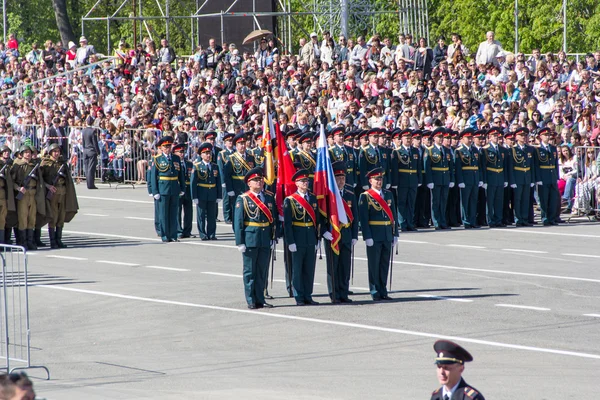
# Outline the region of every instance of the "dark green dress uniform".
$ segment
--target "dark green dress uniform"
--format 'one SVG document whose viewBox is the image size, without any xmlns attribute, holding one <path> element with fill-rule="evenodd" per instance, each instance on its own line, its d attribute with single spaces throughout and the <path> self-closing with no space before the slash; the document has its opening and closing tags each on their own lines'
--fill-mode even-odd
<svg viewBox="0 0 600 400">
<path fill-rule="evenodd" d="M 506 225 L 503 222 L 504 187 L 508 187 L 508 155 L 506 149 L 498 145 L 490 143 L 483 148 L 481 153 L 482 173 L 482 180 L 486 186 L 487 214 L 488 225 L 491 227 L 501 227 Z M 493 134 L 491 128 L 489 134 Z M 502 134 L 498 130 L 496 134 Z"/>
<path fill-rule="evenodd" d="M 391 170 L 392 186 L 397 193 L 398 220 L 402 231 L 415 231 L 415 206 L 418 188 L 422 183 L 422 166 L 419 155 L 418 150 L 411 146 L 408 148 L 402 145 L 394 150 L 391 155 Z M 405 133 L 410 135 L 409 130 Z"/>
<path fill-rule="evenodd" d="M 558 213 L 558 204 L 559 194 L 557 182 L 558 182 L 558 161 L 557 150 L 555 146 L 548 144 L 547 146 L 541 142 L 539 146 L 535 147 L 534 164 L 535 170 L 534 175 L 539 197 L 542 223 L 547 226 L 550 225 L 557 225 Z M 539 132 L 542 134 L 549 128 L 545 128 Z"/>
<path fill-rule="evenodd" d="M 185 154 L 181 161 L 184 174 L 184 179 L 186 187 L 184 195 L 179 198 L 178 213 L 178 238 L 187 238 L 191 237 L 193 221 L 193 206 L 191 194 L 190 181 L 193 167 L 193 163 L 189 160 L 185 160 Z M 173 153 L 182 147 L 185 151 L 185 144 L 178 144 L 173 147 Z"/>
<path fill-rule="evenodd" d="M 162 242 L 170 242 L 177 241 L 177 214 L 180 196 L 185 190 L 184 168 L 179 157 L 173 154 L 163 154 L 154 157 L 154 163 L 152 175 L 153 185 L 153 196 L 158 198 L 161 234 Z M 173 139 L 167 136 L 162 138 L 158 143 L 159 146 L 168 145 L 172 144 Z"/>
<path fill-rule="evenodd" d="M 471 386 L 467 384 L 465 380 L 461 378 L 461 380 L 458 385 L 457 388 L 451 398 L 451 400 L 485 400 L 484 396 Z M 432 393 L 431 400 L 445 400 L 443 396 L 443 388 L 438 388 Z"/>
<path fill-rule="evenodd" d="M 474 147 L 468 147 L 462 143 L 455 151 L 455 166 L 456 182 L 460 189 L 461 211 L 463 224 L 466 230 L 478 226 L 476 222 L 477 203 L 479 183 L 482 179 L 480 176 L 479 154 Z"/>
<path fill-rule="evenodd" d="M 234 198 L 229 196 L 225 192 L 223 195 L 223 215 L 225 223 L 232 223 L 233 213 L 233 207 L 235 202 Z M 217 163 L 221 177 L 225 177 L 225 166 L 229 161 L 230 155 L 236 150 L 232 149 L 224 148 L 219 154 L 217 158 Z M 232 139 L 235 134 L 225 134 L 223 140 L 228 140 Z M 223 190 L 226 191 L 226 185 L 223 179 L 222 186 Z"/>
<path fill-rule="evenodd" d="M 311 193 L 313 191 L 314 183 L 314 172 L 316 168 L 315 154 L 311 151 L 306 151 L 301 149 L 301 143 L 313 140 L 314 132 L 306 132 L 299 140 L 299 144 L 293 157 L 294 164 L 298 166 L 299 169 L 303 169 L 309 171 L 308 180 L 309 178 L 309 185 L 308 189 Z"/>
<path fill-rule="evenodd" d="M 314 278 L 320 219 L 320 214 L 317 207 L 317 197 L 309 192 L 303 195 L 297 192 L 293 195 L 286 197 L 283 204 L 284 222 L 283 220 L 285 238 L 288 249 L 293 245 L 297 251 L 291 251 L 292 269 L 292 278 L 293 294 L 297 305 L 316 304 L 312 298 Z M 294 181 L 308 177 L 310 171 L 300 170 L 293 177 Z"/>
<path fill-rule="evenodd" d="M 152 174 L 154 162 L 154 157 L 150 161 L 149 159 L 148 168 L 146 174 L 147 190 L 151 198 L 154 192 L 153 187 L 153 183 Z M 154 226 L 157 236 L 161 236 L 160 220 L 159 209 L 159 200 L 153 199 L 154 207 Z"/>
<path fill-rule="evenodd" d="M 429 228 L 429 223 L 431 219 L 431 190 L 426 185 L 426 174 L 424 166 L 424 157 L 427 147 L 423 145 L 417 147 L 413 146 L 413 148 L 419 153 L 419 162 L 421 166 L 421 186 L 418 187 L 415 205 L 415 210 L 414 225 L 418 228 Z M 413 138 L 420 136 L 422 132 L 417 130 L 418 131 L 413 131 Z"/>
<path fill-rule="evenodd" d="M 237 152 L 233 152 L 229 157 L 229 162 L 225 164 L 225 173 L 224 177 L 227 193 L 235 193 L 232 197 L 236 197 L 247 191 L 248 187 L 244 180 L 245 175 L 252 169 L 255 168 L 255 161 L 253 156 L 247 152 L 243 155 Z"/>
<path fill-rule="evenodd" d="M 390 299 L 388 295 L 387 284 L 392 248 L 394 239 L 398 234 L 398 228 L 396 218 L 396 207 L 394 203 L 392 192 L 382 189 L 379 195 L 387 205 L 391 212 L 391 218 L 386 212 L 384 208 L 369 189 L 360 195 L 358 209 L 362 234 L 364 241 L 372 240 L 373 244 L 367 247 L 368 270 L 370 293 L 373 299 L 377 301 Z M 372 176 L 375 174 L 383 174 L 381 168 L 370 172 L 367 176 Z"/>
<path fill-rule="evenodd" d="M 234 218 L 236 246 L 242 251 L 243 265 L 243 277 L 245 297 L 249 308 L 272 307 L 265 302 L 264 292 L 271 254 L 271 248 L 276 236 L 276 224 L 278 220 L 277 208 L 274 197 L 263 191 L 259 193 L 254 193 L 249 190 L 237 198 L 235 208 Z M 262 169 L 256 168 L 248 172 L 246 182 L 254 178 L 263 176 Z"/>
<path fill-rule="evenodd" d="M 339 162 L 344 162 L 346 166 L 346 184 L 352 188 L 355 186 L 356 178 L 356 168 L 355 163 L 356 159 L 354 155 L 354 149 L 346 145 L 342 146 L 335 144 L 329 147 L 330 158 L 332 163 Z"/>
<path fill-rule="evenodd" d="M 453 156 L 442 146 L 432 145 L 424 153 L 425 184 L 433 184 L 431 191 L 431 214 L 432 220 L 436 229 L 447 229 L 449 228 L 446 222 L 446 209 L 450 182 L 454 181 L 453 171 L 451 170 L 452 160 Z M 442 134 L 433 132 L 435 134 Z"/>
<path fill-rule="evenodd" d="M 197 226 L 199 231 L 199 235 L 202 240 L 216 240 L 216 210 L 218 200 L 222 199 L 222 190 L 221 179 L 218 167 L 215 163 L 205 163 L 199 156 L 193 164 L 193 170 L 190 183 L 191 188 L 190 193 L 193 203 L 197 202 L 196 206 L 197 216 Z M 210 152 L 212 148 L 211 144 L 206 143 L 199 147 L 199 152 Z"/>
<path fill-rule="evenodd" d="M 448 365 L 457 364 L 464 365 L 464 363 L 473 361 L 473 358 L 469 352 L 458 344 L 448 340 L 437 340 L 433 346 L 436 353 L 435 362 L 438 368 L 443 368 L 444 365 Z M 461 376 L 456 388 L 452 394 L 446 393 L 443 386 L 432 392 L 431 400 L 485 400 L 483 395 L 474 388 L 466 383 L 466 381 Z"/>
<path fill-rule="evenodd" d="M 517 142 L 510 151 L 509 158 L 509 184 L 515 184 L 514 195 L 514 206 L 515 221 L 517 226 L 532 226 L 528 221 L 530 191 L 533 180 L 533 148 L 525 143 L 522 147 Z"/>
</svg>

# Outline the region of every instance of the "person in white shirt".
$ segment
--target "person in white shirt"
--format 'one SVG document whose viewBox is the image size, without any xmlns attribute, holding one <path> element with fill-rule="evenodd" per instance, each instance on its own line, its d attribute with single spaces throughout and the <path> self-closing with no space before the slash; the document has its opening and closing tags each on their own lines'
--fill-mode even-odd
<svg viewBox="0 0 600 400">
<path fill-rule="evenodd" d="M 462 376 L 464 369 L 464 363 L 473 361 L 473 358 L 469 352 L 459 345 L 453 342 L 446 340 L 437 340 L 433 346 L 436 353 L 437 378 L 442 386 L 432 393 L 431 400 L 445 400 L 456 399 L 485 400 L 483 395 L 474 388 L 466 383 Z M 457 396 L 454 396 L 456 392 Z"/>
<path fill-rule="evenodd" d="M 476 63 L 479 65 L 483 65 L 492 63 L 499 66 L 496 56 L 502 50 L 502 46 L 499 41 L 494 40 L 495 35 L 493 31 L 487 31 L 486 36 L 487 40 L 481 43 L 476 54 Z"/>
</svg>

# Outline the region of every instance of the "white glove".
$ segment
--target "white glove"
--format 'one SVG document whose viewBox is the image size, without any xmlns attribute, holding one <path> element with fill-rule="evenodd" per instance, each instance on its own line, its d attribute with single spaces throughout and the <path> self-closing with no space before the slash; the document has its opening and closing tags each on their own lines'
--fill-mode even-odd
<svg viewBox="0 0 600 400">
<path fill-rule="evenodd" d="M 453 188 L 455 185 L 455 183 L 454 182 L 450 182 L 449 184 L 449 188 Z"/>
<path fill-rule="evenodd" d="M 157 194 L 153 196 L 155 200 L 159 200 L 160 198 L 160 194 Z"/>
<path fill-rule="evenodd" d="M 281 215 L 278 216 L 279 221 L 283 222 L 284 221 L 284 217 Z"/>
<path fill-rule="evenodd" d="M 331 241 L 333 240 L 333 236 L 332 236 L 331 232 L 328 231 L 324 233 L 323 236 L 324 239 Z"/>
<path fill-rule="evenodd" d="M 231 197 L 235 196 L 235 192 L 233 191 L 229 191 L 231 192 L 227 192 L 227 195 Z"/>
<path fill-rule="evenodd" d="M 149 192 L 149 197 L 153 197 L 154 196 L 150 193 Z"/>
<path fill-rule="evenodd" d="M 199 200 L 197 199 L 193 199 L 193 204 L 197 206 L 199 204 Z"/>
<path fill-rule="evenodd" d="M 428 183 L 427 186 L 428 189 L 432 189 L 434 188 L 434 184 L 432 183 Z"/>
<path fill-rule="evenodd" d="M 271 240 L 270 245 L 271 249 L 273 249 L 277 243 L 277 240 Z"/>
<path fill-rule="evenodd" d="M 179 195 L 179 197 L 183 197 L 184 196 L 184 192 L 180 192 Z"/>
<path fill-rule="evenodd" d="M 374 245 L 374 243 L 373 239 L 366 239 L 365 242 L 368 248 L 369 247 L 370 247 Z"/>
<path fill-rule="evenodd" d="M 483 187 L 484 183 L 481 181 L 478 182 L 478 187 Z"/>
<path fill-rule="evenodd" d="M 362 186 L 363 190 L 368 190 L 369 188 L 369 186 L 364 185 L 366 186 Z"/>
<path fill-rule="evenodd" d="M 316 251 L 321 245 L 321 240 L 318 240 L 317 244 L 315 248 Z"/>
<path fill-rule="evenodd" d="M 531 182 L 530 187 L 534 187 L 534 185 L 536 184 L 532 183 Z"/>
<path fill-rule="evenodd" d="M 243 253 L 246 251 L 246 245 L 239 245 L 238 248 L 239 251 Z"/>
<path fill-rule="evenodd" d="M 396 246 L 398 242 L 398 238 L 399 239 L 396 235 L 393 239 L 393 246 Z"/>
<path fill-rule="evenodd" d="M 508 182 L 504 182 L 504 187 L 505 189 L 508 185 Z"/>
<path fill-rule="evenodd" d="M 352 239 L 351 244 L 352 246 L 356 246 L 355 245 L 358 241 L 358 239 Z"/>
<path fill-rule="evenodd" d="M 488 184 L 486 183 L 484 184 L 482 185 L 484 186 L 482 186 L 484 190 L 487 190 Z"/>
<path fill-rule="evenodd" d="M 397 189 L 397 186 L 392 186 L 392 189 Z"/>
<path fill-rule="evenodd" d="M 458 187 L 462 189 L 466 187 L 464 183 L 460 183 L 459 182 Z"/>
<path fill-rule="evenodd" d="M 224 182 L 222 185 L 222 188 L 226 188 L 226 184 Z"/>
<path fill-rule="evenodd" d="M 354 182 L 353 187 L 356 187 L 357 185 L 357 183 L 355 183 Z"/>
<path fill-rule="evenodd" d="M 543 185 L 543 182 L 541 181 L 536 182 L 537 185 Z"/>
<path fill-rule="evenodd" d="M 291 252 L 295 252 L 297 251 L 297 247 L 296 244 L 290 244 L 288 247 L 289 251 Z"/>
<path fill-rule="evenodd" d="M 423 185 L 420 183 L 419 182 L 418 187 L 421 187 Z"/>
<path fill-rule="evenodd" d="M 517 185 L 515 184 L 511 184 L 510 187 L 514 189 L 518 188 L 517 187 Z"/>
<path fill-rule="evenodd" d="M 222 200 L 222 198 L 217 198 L 216 201 L 218 203 L 220 203 Z"/>
<path fill-rule="evenodd" d="M 391 185 L 390 184 L 386 184 L 385 188 L 386 190 L 390 188 Z"/>
</svg>

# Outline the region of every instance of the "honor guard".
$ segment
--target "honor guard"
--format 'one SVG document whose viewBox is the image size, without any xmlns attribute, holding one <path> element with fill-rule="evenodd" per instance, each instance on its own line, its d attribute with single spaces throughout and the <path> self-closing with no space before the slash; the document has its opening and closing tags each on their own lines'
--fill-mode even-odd
<svg viewBox="0 0 600 400">
<path fill-rule="evenodd" d="M 179 197 L 183 196 L 186 187 L 185 183 L 184 172 L 180 158 L 176 155 L 172 154 L 172 146 L 174 139 L 170 136 L 165 136 L 156 144 L 161 148 L 162 154 L 154 157 L 154 163 L 152 173 L 152 184 L 153 196 L 158 202 L 158 211 L 160 219 L 161 238 L 163 242 L 171 242 L 178 241 L 177 236 L 177 214 L 179 202 Z"/>
<path fill-rule="evenodd" d="M 324 244 L 327 260 L 327 264 L 328 292 L 333 303 L 348 303 L 353 302 L 348 298 L 352 260 L 352 254 L 354 246 L 358 240 L 358 210 L 353 191 L 346 187 L 346 179 L 347 169 L 346 165 L 343 161 L 339 161 L 332 164 L 338 191 L 342 199 L 345 212 L 349 221 L 341 226 L 339 245 L 339 254 L 336 254 L 331 247 L 331 241 L 334 237 L 331 233 L 331 226 L 327 223 L 322 224 L 322 237 L 326 239 Z"/>
<path fill-rule="evenodd" d="M 366 176 L 371 187 L 360 195 L 358 209 L 362 234 L 367 247 L 368 270 L 370 293 L 374 301 L 390 300 L 387 289 L 387 281 L 393 245 L 397 244 L 398 236 L 398 228 L 396 220 L 396 209 L 391 191 L 383 190 L 383 171 L 380 167 L 367 172 Z"/>
<path fill-rule="evenodd" d="M 219 153 L 217 160 L 217 164 L 221 178 L 225 176 L 225 166 L 229 161 L 230 157 L 235 151 L 233 144 L 233 139 L 236 135 L 232 133 L 228 133 L 223 136 L 224 149 Z M 223 202 L 223 211 L 224 219 L 225 223 L 232 224 L 233 208 L 236 199 L 224 193 Z M 226 185 L 224 179 L 222 182 L 222 189 L 225 193 L 226 189 Z"/>
<path fill-rule="evenodd" d="M 295 164 L 299 164 L 300 168 L 309 171 L 308 177 L 309 183 L 308 189 L 311 193 L 313 191 L 314 179 L 314 173 L 316 165 L 314 154 L 312 151 L 312 144 L 314 140 L 314 132 L 307 132 L 302 135 L 299 139 L 297 150 L 293 156 L 293 160 Z"/>
<path fill-rule="evenodd" d="M 274 197 L 264 191 L 264 177 L 261 168 L 253 168 L 246 174 L 245 181 L 250 189 L 236 199 L 234 219 L 236 245 L 242 254 L 244 291 L 247 303 L 249 309 L 264 308 L 272 308 L 273 306 L 265 301 L 264 292 L 271 254 L 271 250 L 275 243 L 278 215 Z"/>
<path fill-rule="evenodd" d="M 256 167 L 254 157 L 246 151 L 246 136 L 242 133 L 235 135 L 232 141 L 236 151 L 229 156 L 229 162 L 225 164 L 225 173 L 224 178 L 226 186 L 227 195 L 234 198 L 246 192 L 248 188 L 244 180 L 245 175 L 252 169 Z"/>
<path fill-rule="evenodd" d="M 533 169 L 533 150 L 526 142 L 526 138 L 529 132 L 527 128 L 522 127 L 517 129 L 515 135 L 517 142 L 510 151 L 509 158 L 509 183 L 514 190 L 514 202 L 513 206 L 514 210 L 516 226 L 533 226 L 528 221 L 530 191 L 534 184 Z"/>
<path fill-rule="evenodd" d="M 197 224 L 201 240 L 216 240 L 216 214 L 217 204 L 222 198 L 222 190 L 221 179 L 218 167 L 215 163 L 211 162 L 212 146 L 208 143 L 204 143 L 198 148 L 199 157 L 194 162 L 191 177 L 191 196 L 193 204 L 196 206 Z"/>
<path fill-rule="evenodd" d="M 447 206 L 446 209 L 446 221 L 448 226 L 453 227 L 459 227 L 462 221 L 461 214 L 461 191 L 456 183 L 452 188 L 449 189 Z M 456 164 L 455 153 L 458 141 L 458 132 L 455 132 L 447 128 L 443 138 L 442 144 L 446 150 L 452 154 L 450 169 L 456 177 Z"/>
<path fill-rule="evenodd" d="M 391 158 L 391 154 L 392 150 L 390 146 L 391 138 L 391 132 L 385 129 L 379 129 L 378 147 L 379 153 L 381 157 L 381 167 L 384 172 L 384 188 L 388 191 L 391 187 L 391 178 L 390 174 Z"/>
<path fill-rule="evenodd" d="M 436 230 L 445 229 L 451 229 L 446 223 L 446 208 L 449 188 L 454 187 L 454 177 L 450 167 L 452 163 L 452 156 L 442 145 L 442 137 L 444 133 L 444 128 L 437 128 L 432 132 L 434 143 L 424 153 L 424 165 L 426 176 L 426 181 L 427 186 L 431 191 L 431 209 L 432 219 Z"/>
<path fill-rule="evenodd" d="M 146 173 L 147 188 L 149 196 L 153 198 L 154 206 L 154 226 L 157 236 L 161 237 L 160 221 L 159 208 L 159 201 L 152 197 L 154 193 L 153 186 L 152 174 L 154 163 L 154 156 L 149 160 L 148 167 Z M 157 148 L 157 154 L 160 154 L 160 148 Z"/>
<path fill-rule="evenodd" d="M 508 155 L 506 149 L 499 145 L 498 136 L 502 134 L 500 129 L 495 127 L 488 130 L 488 144 L 482 148 L 481 157 L 483 187 L 486 191 L 487 211 L 487 220 L 490 228 L 502 227 L 506 227 L 503 221 L 503 207 L 504 191 L 508 186 Z"/>
<path fill-rule="evenodd" d="M 346 184 L 352 188 L 355 186 L 355 162 L 354 149 L 344 143 L 345 136 L 343 127 L 336 127 L 330 132 L 333 139 L 333 145 L 329 147 L 330 156 L 332 163 L 339 162 L 343 162 L 346 167 Z"/>
<path fill-rule="evenodd" d="M 384 155 L 387 159 L 387 153 L 382 153 L 379 144 L 380 129 L 376 128 L 361 133 L 359 136 L 361 138 L 368 137 L 368 144 L 362 147 L 360 151 L 358 161 L 360 186 L 364 190 L 368 190 L 370 186 L 368 178 L 366 176 L 368 172 L 376 168 L 381 168 L 385 180 L 385 175 L 387 164 L 387 160 L 384 159 Z"/>
<path fill-rule="evenodd" d="M 417 191 L 422 183 L 422 164 L 420 159 L 418 150 L 412 146 L 412 133 L 409 128 L 395 133 L 395 135 L 399 135 L 401 143 L 392 151 L 391 158 L 391 167 L 392 189 L 396 190 L 397 196 L 398 219 L 400 227 L 402 231 L 417 231 L 415 224 L 415 206 L 417 195 Z"/>
<path fill-rule="evenodd" d="M 455 167 L 456 181 L 460 190 L 462 221 L 465 229 L 479 228 L 480 227 L 476 222 L 478 188 L 484 185 L 480 173 L 480 164 L 479 153 L 472 145 L 472 140 L 473 130 L 468 128 L 461 133 L 461 144 L 455 151 Z"/>
<path fill-rule="evenodd" d="M 7 159 L 4 156 L 7 151 L 10 155 L 10 150 L 7 146 L 3 146 L 0 150 L 3 156 L 0 160 L 0 243 L 6 243 L 5 238 L 5 230 L 7 227 L 6 223 L 7 217 L 9 211 L 14 212 L 16 211 L 13 188 L 13 183 L 11 175 L 11 166 Z M 10 228 L 8 228 L 8 235 L 10 238 Z"/>
<path fill-rule="evenodd" d="M 478 188 L 477 209 L 476 223 L 480 226 L 487 226 L 487 208 L 486 191 L 482 186 Z M 487 134 L 487 130 L 476 130 L 473 136 L 473 144 L 474 150 L 481 155 Z"/>
<path fill-rule="evenodd" d="M 415 205 L 414 227 L 419 228 L 428 228 L 431 217 L 431 191 L 426 185 L 426 177 L 424 165 L 424 155 L 427 150 L 426 146 L 423 143 L 424 132 L 420 130 L 414 130 L 412 133 L 412 146 L 417 152 L 419 156 L 419 163 L 421 167 L 421 185 L 418 187 Z"/>
<path fill-rule="evenodd" d="M 259 131 L 254 134 L 254 139 L 255 145 L 249 152 L 255 158 L 256 167 L 264 168 L 264 150 L 260 145 L 262 141 L 263 133 L 262 131 Z"/>
<path fill-rule="evenodd" d="M 442 386 L 432 393 L 431 400 L 484 400 L 484 396 L 466 382 L 462 377 L 465 363 L 473 361 L 473 358 L 469 352 L 462 347 L 455 343 L 447 340 L 437 340 L 433 346 L 436 353 L 436 357 L 435 361 L 437 368 L 437 376 L 439 381 Z"/>
<path fill-rule="evenodd" d="M 212 145 L 211 162 L 216 163 L 217 161 L 218 155 L 222 150 L 220 147 L 215 144 L 217 136 L 217 132 L 213 131 L 209 131 L 205 133 L 204 138 L 205 142 L 210 144 Z"/>
<path fill-rule="evenodd" d="M 505 155 L 505 180 L 509 181 L 509 185 L 504 190 L 503 204 L 502 223 L 510 226 L 515 223 L 514 206 L 514 199 L 515 185 L 510 185 L 510 169 L 512 166 L 511 159 L 512 161 L 512 149 L 515 139 L 515 134 L 509 132 L 502 137 L 503 141 L 502 145 Z"/>
<path fill-rule="evenodd" d="M 184 195 L 180 197 L 179 202 L 177 215 L 178 229 L 178 238 L 190 238 L 191 236 L 193 217 L 193 208 L 190 185 L 190 179 L 193 166 L 192 162 L 185 159 L 186 144 L 175 144 L 172 149 L 172 153 L 176 155 L 180 158 L 184 176 L 185 186 Z"/>
<path fill-rule="evenodd" d="M 296 184 L 297 192 L 285 198 L 283 206 L 284 219 L 283 223 L 286 243 L 291 254 L 292 266 L 292 279 L 293 293 L 297 306 L 310 305 L 317 305 L 318 303 L 312 299 L 314 280 L 316 257 L 319 239 L 320 214 L 317 208 L 317 198 L 308 191 L 310 170 L 300 170 L 295 173 L 292 179 Z"/>
<path fill-rule="evenodd" d="M 558 225 L 557 220 L 559 216 L 559 206 L 558 202 L 560 197 L 557 184 L 558 180 L 558 159 L 556 147 L 549 143 L 550 135 L 550 128 L 542 128 L 538 133 L 542 142 L 535 148 L 534 165 L 535 171 L 534 175 L 539 197 L 542 222 L 544 226 L 554 225 Z"/>
</svg>

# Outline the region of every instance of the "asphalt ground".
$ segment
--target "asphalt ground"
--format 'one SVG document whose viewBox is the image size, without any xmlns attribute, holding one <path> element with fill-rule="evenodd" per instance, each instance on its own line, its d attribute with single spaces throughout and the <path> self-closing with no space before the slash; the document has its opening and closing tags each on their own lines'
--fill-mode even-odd
<svg viewBox="0 0 600 400">
<path fill-rule="evenodd" d="M 464 378 L 489 399 L 573 399 L 597 397 L 597 371 L 600 366 L 600 225 L 588 222 L 548 227 L 437 231 L 426 230 L 400 235 L 399 254 L 394 256 L 392 302 L 373 303 L 369 298 L 365 244 L 361 239 L 355 249 L 354 304 L 331 305 L 327 296 L 325 260 L 317 260 L 315 298 L 320 306 L 297 307 L 285 289 L 280 243 L 272 289 L 274 310 L 247 310 L 243 294 L 241 257 L 234 244 L 231 226 L 219 222 L 216 242 L 186 239 L 178 243 L 162 243 L 153 230 L 153 203 L 145 188 L 113 187 L 90 191 L 78 185 L 80 212 L 65 228 L 64 240 L 69 249 L 34 251 L 29 257 L 29 274 L 35 278 L 29 290 L 31 318 L 32 362 L 49 368 L 52 380 L 33 379 L 38 396 L 52 399 L 427 399 L 438 385 L 432 345 L 437 338 L 450 338 L 471 351 L 475 361 L 466 365 Z M 41 370 L 30 370 L 31 377 L 44 376 Z"/>
</svg>

